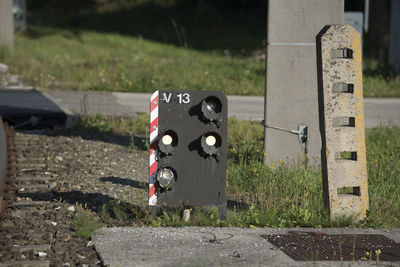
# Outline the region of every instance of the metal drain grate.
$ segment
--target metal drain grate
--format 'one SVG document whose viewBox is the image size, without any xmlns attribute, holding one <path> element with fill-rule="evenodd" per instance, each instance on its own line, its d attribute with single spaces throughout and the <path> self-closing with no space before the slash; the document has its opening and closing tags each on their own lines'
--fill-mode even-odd
<svg viewBox="0 0 400 267">
<path fill-rule="evenodd" d="M 263 235 L 268 241 L 281 250 L 295 261 L 360 261 L 376 260 L 380 250 L 379 261 L 389 261 L 393 262 L 400 261 L 400 244 L 397 243 L 383 235 L 371 234 L 328 234 L 320 232 L 306 232 L 294 231 L 284 235 Z"/>
</svg>

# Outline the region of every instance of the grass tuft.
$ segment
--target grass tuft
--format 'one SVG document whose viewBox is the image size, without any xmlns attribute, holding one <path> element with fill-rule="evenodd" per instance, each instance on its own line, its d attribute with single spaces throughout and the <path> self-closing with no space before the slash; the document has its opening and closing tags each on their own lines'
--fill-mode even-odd
<svg viewBox="0 0 400 267">
<path fill-rule="evenodd" d="M 103 224 L 99 219 L 89 212 L 84 210 L 79 210 L 75 216 L 75 221 L 74 225 L 75 233 L 77 236 L 82 237 L 86 239 L 89 239 L 92 233 L 96 231 L 98 229 L 103 226 Z"/>
</svg>

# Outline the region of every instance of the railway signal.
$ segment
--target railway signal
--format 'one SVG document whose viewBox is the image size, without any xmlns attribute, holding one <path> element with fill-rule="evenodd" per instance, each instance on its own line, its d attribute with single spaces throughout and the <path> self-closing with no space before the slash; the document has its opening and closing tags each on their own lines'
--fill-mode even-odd
<svg viewBox="0 0 400 267">
<path fill-rule="evenodd" d="M 226 197 L 225 191 L 226 185 L 227 144 L 227 99 L 225 95 L 219 92 L 201 91 L 159 90 L 152 95 L 150 105 L 150 170 L 149 193 L 149 205 L 153 207 L 170 206 L 218 206 L 221 218 L 225 215 Z"/>
</svg>

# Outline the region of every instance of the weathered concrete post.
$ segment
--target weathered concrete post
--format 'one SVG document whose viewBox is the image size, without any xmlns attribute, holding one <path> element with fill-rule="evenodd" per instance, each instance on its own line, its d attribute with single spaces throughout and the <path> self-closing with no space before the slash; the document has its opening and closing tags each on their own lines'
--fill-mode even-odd
<svg viewBox="0 0 400 267">
<path fill-rule="evenodd" d="M 362 62 L 361 39 L 360 35 L 351 25 L 332 25 L 326 27 L 317 37 L 320 119 L 320 127 L 322 139 L 322 149 L 321 153 L 325 204 L 329 207 L 331 220 L 342 216 L 353 216 L 357 219 L 365 218 L 368 207 L 368 190 L 366 157 L 362 76 Z"/>
<path fill-rule="evenodd" d="M 14 33 L 13 26 L 13 11 L 12 13 L 13 5 L 13 0 L 1 0 L 0 3 L 0 46 L 4 46 L 9 47 L 11 50 L 13 46 L 13 37 Z"/>
<path fill-rule="evenodd" d="M 272 164 L 281 160 L 292 163 L 305 157 L 309 159 L 309 164 L 313 166 L 320 166 L 321 139 L 319 131 L 318 98 L 315 37 L 326 24 L 343 24 L 344 16 L 344 0 L 268 0 L 266 67 L 266 81 L 264 125 L 265 129 L 264 148 L 266 153 L 264 164 Z"/>
</svg>

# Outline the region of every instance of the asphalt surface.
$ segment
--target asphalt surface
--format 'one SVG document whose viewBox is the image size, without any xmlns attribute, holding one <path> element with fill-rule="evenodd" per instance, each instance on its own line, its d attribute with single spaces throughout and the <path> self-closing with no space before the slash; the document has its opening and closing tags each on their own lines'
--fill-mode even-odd
<svg viewBox="0 0 400 267">
<path fill-rule="evenodd" d="M 139 112 L 149 112 L 149 103 L 151 94 L 131 93 L 117 93 L 99 92 L 77 91 L 52 91 L 48 90 L 44 94 L 68 113 L 73 114 L 94 114 L 99 113 L 107 115 L 111 115 L 133 117 Z M 364 98 L 365 127 L 369 128 L 377 126 L 400 125 L 400 98 L 385 98 L 381 99 L 375 98 Z M 244 120 L 258 121 L 262 121 L 264 116 L 264 98 L 255 96 L 228 96 L 228 116 Z"/>
<path fill-rule="evenodd" d="M 241 228 L 184 227 L 180 228 L 163 227 L 153 228 L 149 227 L 127 228 L 122 228 L 102 228 L 92 237 L 95 243 L 95 248 L 104 264 L 111 267 L 120 266 L 365 266 L 376 265 L 376 260 L 371 262 L 358 260 L 350 261 L 295 261 L 273 245 L 263 236 L 274 234 L 282 235 L 290 233 L 309 232 L 316 232 L 321 235 L 332 234 L 348 234 L 352 235 L 367 234 L 381 234 L 398 243 L 400 242 L 400 229 L 387 230 L 338 228 L 323 229 L 275 228 L 259 228 L 255 229 Z M 386 262 L 380 261 L 379 266 L 400 266 L 400 262 Z"/>
</svg>

